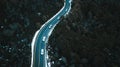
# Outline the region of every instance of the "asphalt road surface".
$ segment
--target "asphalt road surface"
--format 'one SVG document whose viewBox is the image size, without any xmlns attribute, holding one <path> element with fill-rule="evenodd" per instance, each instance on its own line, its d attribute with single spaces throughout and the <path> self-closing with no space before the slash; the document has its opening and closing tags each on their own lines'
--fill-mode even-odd
<svg viewBox="0 0 120 67">
<path fill-rule="evenodd" d="M 46 49 L 46 44 L 48 41 L 49 37 L 51 34 L 56 25 L 59 23 L 61 15 L 62 16 L 66 16 L 69 12 L 71 8 L 71 1 L 73 0 L 64 0 L 64 4 L 63 8 L 50 19 L 44 24 L 42 26 L 35 34 L 33 38 L 31 46 L 32 46 L 32 54 L 31 63 L 31 67 L 47 67 L 51 66 L 47 64 L 47 57 L 46 54 L 47 56 Z"/>
</svg>

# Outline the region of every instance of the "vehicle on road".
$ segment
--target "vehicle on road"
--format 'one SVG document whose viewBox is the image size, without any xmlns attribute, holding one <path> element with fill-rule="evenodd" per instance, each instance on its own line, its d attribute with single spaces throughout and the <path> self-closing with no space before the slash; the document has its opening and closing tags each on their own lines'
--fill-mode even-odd
<svg viewBox="0 0 120 67">
<path fill-rule="evenodd" d="M 44 53 L 44 49 L 41 49 L 41 55 L 45 54 Z"/>
<path fill-rule="evenodd" d="M 67 11 L 69 9 L 64 10 Z"/>
<path fill-rule="evenodd" d="M 44 36 L 42 40 L 43 41 L 45 41 L 46 37 Z"/>
<path fill-rule="evenodd" d="M 51 26 L 53 25 L 49 25 L 49 28 L 53 27 Z"/>
<path fill-rule="evenodd" d="M 56 18 L 59 19 L 60 19 L 60 15 L 59 17 Z"/>
<path fill-rule="evenodd" d="M 52 63 L 53 64 L 55 63 L 53 62 L 48 63 L 48 59 L 49 57 L 45 55 L 48 55 L 46 51 L 48 51 L 46 49 L 49 37 L 51 34 L 54 28 L 59 22 L 65 18 L 66 18 L 66 14 L 67 16 L 71 8 L 71 1 L 73 0 L 63 0 L 64 2 L 64 6 L 62 7 L 60 11 L 59 11 L 50 19 L 44 24 L 42 25 L 38 32 L 38 34 L 35 34 L 35 36 L 33 40 L 32 41 L 32 56 L 31 60 L 32 58 L 31 63 L 31 67 L 51 67 Z M 38 14 L 39 16 L 39 13 Z"/>
</svg>

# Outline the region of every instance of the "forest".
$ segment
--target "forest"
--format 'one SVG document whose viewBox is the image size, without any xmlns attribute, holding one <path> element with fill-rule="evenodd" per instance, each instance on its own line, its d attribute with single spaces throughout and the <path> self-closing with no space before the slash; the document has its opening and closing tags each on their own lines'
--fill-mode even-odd
<svg viewBox="0 0 120 67">
<path fill-rule="evenodd" d="M 69 14 L 61 19 L 60 23 L 57 25 L 49 39 L 48 46 L 49 55 L 51 59 L 52 67 L 120 67 L 120 26 L 120 0 L 73 0 L 72 4 L 72 8 Z"/>
<path fill-rule="evenodd" d="M 32 39 L 35 33 L 41 26 L 44 23 L 49 19 L 62 8 L 63 4 L 63 0 L 0 0 L 0 67 L 30 67 L 31 61 L 31 45 Z"/>
<path fill-rule="evenodd" d="M 52 66 L 50 67 L 120 67 L 120 35 L 119 37 L 120 31 L 120 0 L 73 0 L 72 4 L 72 8 L 70 12 L 67 16 L 61 18 L 61 19 L 60 23 L 56 26 L 49 39 L 48 45 L 47 48 Z M 31 59 L 31 42 L 35 32 L 40 28 L 42 24 L 43 24 L 62 8 L 64 0 L 1 0 L 0 3 L 0 67 L 30 67 Z"/>
</svg>

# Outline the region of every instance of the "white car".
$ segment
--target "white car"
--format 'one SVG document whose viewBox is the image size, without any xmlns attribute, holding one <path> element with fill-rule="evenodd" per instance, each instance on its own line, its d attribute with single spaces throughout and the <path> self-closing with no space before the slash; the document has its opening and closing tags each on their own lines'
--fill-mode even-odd
<svg viewBox="0 0 120 67">
<path fill-rule="evenodd" d="M 44 36 L 42 40 L 43 41 L 45 41 L 46 37 Z"/>
<path fill-rule="evenodd" d="M 56 18 L 59 19 L 60 19 L 60 15 L 59 17 Z"/>
<path fill-rule="evenodd" d="M 45 54 L 44 53 L 44 49 L 41 49 L 41 55 Z"/>
<path fill-rule="evenodd" d="M 64 10 L 67 11 L 69 9 Z"/>
<path fill-rule="evenodd" d="M 49 28 L 53 27 L 51 26 L 53 25 L 49 25 Z"/>
</svg>

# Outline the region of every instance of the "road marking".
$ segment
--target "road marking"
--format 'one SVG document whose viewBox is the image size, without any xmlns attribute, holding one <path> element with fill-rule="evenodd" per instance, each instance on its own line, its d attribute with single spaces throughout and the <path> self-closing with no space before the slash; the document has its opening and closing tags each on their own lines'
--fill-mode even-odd
<svg viewBox="0 0 120 67">
<path fill-rule="evenodd" d="M 31 67 L 33 67 L 33 61 L 35 57 L 34 55 L 34 51 L 35 43 L 37 41 L 35 41 L 40 30 L 38 30 L 35 34 L 32 41 L 31 45 L 32 51 L 31 49 L 32 54 L 31 61 Z"/>
</svg>

